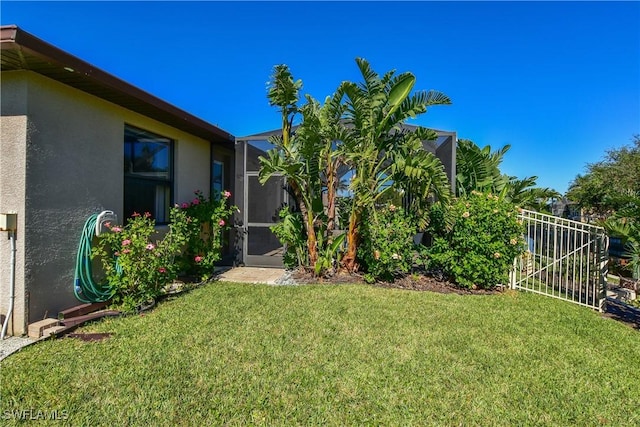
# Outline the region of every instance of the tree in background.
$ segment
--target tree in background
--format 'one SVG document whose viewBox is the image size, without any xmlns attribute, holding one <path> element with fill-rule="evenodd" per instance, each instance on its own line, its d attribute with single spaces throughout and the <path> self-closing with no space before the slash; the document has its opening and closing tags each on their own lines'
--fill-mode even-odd
<svg viewBox="0 0 640 427">
<path fill-rule="evenodd" d="M 580 208 L 585 209 L 588 213 L 603 216 L 609 216 L 624 208 L 637 206 L 640 195 L 640 135 L 635 135 L 632 139 L 632 145 L 606 151 L 604 159 L 598 162 L 587 165 L 587 172 L 583 175 L 578 175 L 570 185 L 567 195 L 568 199 L 578 204 Z"/>
<path fill-rule="evenodd" d="M 605 219 L 602 224 L 612 236 L 620 237 L 624 241 L 626 254 L 630 259 L 630 266 L 635 278 L 640 278 L 640 135 L 635 135 L 632 139 L 632 145 L 606 151 L 604 159 L 599 162 L 587 165 L 587 172 L 583 175 L 578 175 L 572 183 L 567 194 L 567 198 L 589 213 Z"/>
</svg>

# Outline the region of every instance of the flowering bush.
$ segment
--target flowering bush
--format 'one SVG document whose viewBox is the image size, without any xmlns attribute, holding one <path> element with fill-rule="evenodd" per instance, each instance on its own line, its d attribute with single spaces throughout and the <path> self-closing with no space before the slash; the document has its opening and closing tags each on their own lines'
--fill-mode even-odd
<svg viewBox="0 0 640 427">
<path fill-rule="evenodd" d="M 367 215 L 362 232 L 362 243 L 357 254 L 367 274 L 366 278 L 371 279 L 391 280 L 395 277 L 405 275 L 411 270 L 415 248 L 413 239 L 417 231 L 417 222 L 400 207 L 390 204 L 390 205 Z"/>
<path fill-rule="evenodd" d="M 227 191 L 222 192 L 220 197 L 214 200 L 207 200 L 198 190 L 192 202 L 174 206 L 170 211 L 170 223 L 168 233 L 160 239 L 154 221 L 149 213 L 142 214 L 134 213 L 125 226 L 106 224 L 111 232 L 101 234 L 98 245 L 93 249 L 93 257 L 100 257 L 107 280 L 114 290 L 113 302 L 121 305 L 123 310 L 129 311 L 159 296 L 168 283 L 174 280 L 179 272 L 199 274 L 202 279 L 208 278 L 213 271 L 214 263 L 221 258 L 222 232 L 228 228 L 228 219 L 237 208 L 226 204 L 231 193 Z"/>
<path fill-rule="evenodd" d="M 158 239 L 154 221 L 148 212 L 142 215 L 135 213 L 129 220 L 126 226 L 114 226 L 106 224 L 112 232 L 100 234 L 99 244 L 93 249 L 93 255 L 101 258 L 102 265 L 108 281 L 114 292 L 113 302 L 122 306 L 123 310 L 127 311 L 132 310 L 150 300 L 154 299 L 161 293 L 163 288 L 177 276 L 177 266 L 174 261 L 179 254 L 186 241 L 186 233 L 185 222 L 180 220 L 180 212 L 171 212 L 172 222 L 168 232 L 163 239 Z"/>
<path fill-rule="evenodd" d="M 231 196 L 230 191 L 222 191 L 218 197 L 206 199 L 201 191 L 195 191 L 195 198 L 189 203 L 185 203 L 175 207 L 185 213 L 185 226 L 187 230 L 187 244 L 180 259 L 180 266 L 186 273 L 198 275 L 203 280 L 210 278 L 214 270 L 215 263 L 220 260 L 224 236 L 224 231 L 230 228 L 230 219 L 234 212 L 239 212 L 238 207 L 228 205 L 228 200 Z"/>
<path fill-rule="evenodd" d="M 516 207 L 494 195 L 474 191 L 467 197 L 457 199 L 448 209 L 435 205 L 431 212 L 430 231 L 434 238 L 433 244 L 428 250 L 428 264 L 431 269 L 439 269 L 461 286 L 468 288 L 492 288 L 498 284 L 507 284 L 508 274 L 514 259 L 524 251 L 524 227 L 518 221 Z"/>
</svg>

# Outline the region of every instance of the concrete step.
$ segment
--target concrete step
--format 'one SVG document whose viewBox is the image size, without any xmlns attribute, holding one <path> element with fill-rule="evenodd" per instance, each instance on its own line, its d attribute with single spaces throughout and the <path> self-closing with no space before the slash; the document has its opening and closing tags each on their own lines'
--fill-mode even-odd
<svg viewBox="0 0 640 427">
<path fill-rule="evenodd" d="M 625 301 L 635 300 L 637 296 L 635 291 L 631 289 L 620 287 L 612 287 L 607 290 L 607 297 L 608 297 Z"/>
<path fill-rule="evenodd" d="M 113 310 L 104 310 L 80 316 L 73 317 L 60 320 L 60 323 L 66 327 L 72 327 L 78 325 L 83 324 L 89 321 L 99 319 L 103 317 L 112 316 L 117 316 L 121 315 L 121 312 Z"/>
<path fill-rule="evenodd" d="M 28 337 L 37 339 L 41 337 L 44 330 L 59 325 L 58 319 L 48 318 L 33 323 L 28 326 Z"/>
<path fill-rule="evenodd" d="M 72 307 L 68 309 L 59 312 L 59 318 L 62 319 L 70 318 L 85 315 L 96 311 L 105 308 L 108 302 L 101 302 L 99 303 L 88 303 Z"/>
<path fill-rule="evenodd" d="M 58 333 L 67 329 L 66 327 L 61 325 L 57 325 L 43 330 L 42 333 L 42 337 L 48 337 L 52 335 L 57 335 Z"/>
</svg>

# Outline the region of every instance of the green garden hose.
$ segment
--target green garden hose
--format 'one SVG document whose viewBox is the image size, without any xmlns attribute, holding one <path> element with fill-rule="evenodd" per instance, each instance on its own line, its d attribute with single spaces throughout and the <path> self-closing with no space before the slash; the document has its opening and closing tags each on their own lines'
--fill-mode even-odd
<svg viewBox="0 0 640 427">
<path fill-rule="evenodd" d="M 77 299 L 86 303 L 103 302 L 108 300 L 113 296 L 114 290 L 107 282 L 103 283 L 96 283 L 93 278 L 91 253 L 92 251 L 91 243 L 95 235 L 97 214 L 93 214 L 85 222 L 80 239 L 79 244 L 75 267 L 74 292 Z M 121 269 L 116 260 L 116 269 Z"/>
</svg>

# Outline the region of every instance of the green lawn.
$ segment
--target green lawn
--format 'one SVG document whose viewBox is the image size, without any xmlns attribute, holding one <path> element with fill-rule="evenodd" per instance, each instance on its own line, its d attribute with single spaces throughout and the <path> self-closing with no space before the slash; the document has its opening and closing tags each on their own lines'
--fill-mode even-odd
<svg viewBox="0 0 640 427">
<path fill-rule="evenodd" d="M 8 415 L 11 410 L 66 411 L 70 425 L 244 425 L 248 424 L 395 425 L 640 425 L 640 333 L 588 309 L 525 292 L 486 296 L 463 296 L 385 289 L 360 285 L 283 287 L 214 283 L 163 303 L 146 315 L 107 320 L 83 328 L 79 332 L 113 332 L 113 337 L 97 344 L 68 339 L 52 340 L 32 346 L 2 361 L 0 423 L 13 422 Z"/>
</svg>

